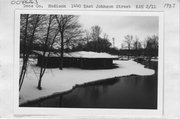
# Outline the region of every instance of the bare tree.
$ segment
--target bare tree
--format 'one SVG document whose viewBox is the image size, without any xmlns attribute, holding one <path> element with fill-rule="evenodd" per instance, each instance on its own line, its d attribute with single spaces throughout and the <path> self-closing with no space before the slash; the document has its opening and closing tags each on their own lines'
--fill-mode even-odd
<svg viewBox="0 0 180 119">
<path fill-rule="evenodd" d="M 124 49 L 125 45 L 124 47 L 124 43 L 121 43 L 121 49 Z"/>
<path fill-rule="evenodd" d="M 86 31 L 83 33 L 85 33 L 85 37 L 86 43 L 90 42 L 91 38 L 91 34 L 88 30 L 84 30 Z"/>
<path fill-rule="evenodd" d="M 138 51 L 141 47 L 141 42 L 140 42 L 138 37 L 136 35 L 135 37 L 135 41 L 133 43 L 133 47 L 135 51 L 135 54 L 133 55 L 137 56 L 138 55 Z"/>
<path fill-rule="evenodd" d="M 126 43 L 129 51 L 128 55 L 128 59 L 129 59 L 129 55 L 131 47 L 133 40 L 133 36 L 131 35 L 127 35 L 123 38 L 125 38 L 124 42 Z"/>
<path fill-rule="evenodd" d="M 137 50 L 141 48 L 141 44 L 138 37 L 136 36 L 135 35 L 135 39 L 133 43 L 133 47 L 136 51 Z"/>
<path fill-rule="evenodd" d="M 71 49 L 73 45 L 77 44 L 78 43 L 79 43 L 82 38 L 81 39 L 83 31 L 79 29 L 79 27 L 76 28 L 72 29 L 73 30 L 68 30 L 65 35 L 64 38 L 65 38 L 64 45 L 65 46 L 67 46 L 65 47 Z"/>
<path fill-rule="evenodd" d="M 27 14 L 25 18 L 25 24 L 24 37 L 22 43 L 23 41 L 23 49 L 22 47 L 23 52 L 22 50 L 23 56 L 23 65 L 22 66 L 20 75 L 19 80 L 19 92 L 21 89 L 21 87 L 23 83 L 25 73 L 26 73 L 27 62 L 26 59 L 26 50 L 27 52 L 26 47 L 27 49 L 26 44 L 27 40 L 26 42 L 27 38 L 27 33 L 28 21 L 29 15 Z M 22 18 L 22 16 L 20 17 Z M 22 19 L 20 20 L 22 21 Z"/>
<path fill-rule="evenodd" d="M 108 34 L 104 33 L 103 34 L 103 39 L 109 39 L 109 38 Z"/>
<path fill-rule="evenodd" d="M 131 49 L 131 47 L 133 40 L 133 36 L 131 35 L 127 35 L 123 38 L 125 38 L 124 42 L 126 43 L 129 50 Z"/>
<path fill-rule="evenodd" d="M 56 20 L 54 15 L 45 15 L 43 18 L 43 28 L 42 32 L 46 32 L 44 33 L 38 33 L 41 34 L 42 39 L 42 43 L 41 45 L 43 46 L 42 53 L 42 58 L 41 67 L 40 71 L 38 85 L 37 87 L 40 91 L 42 88 L 41 84 L 42 80 L 42 79 L 47 67 L 47 62 L 46 58 L 50 57 L 51 51 L 52 50 L 54 49 L 53 46 L 57 37 L 59 33 L 59 29 L 58 29 Z M 38 31 L 41 32 L 41 31 L 42 30 Z"/>
<path fill-rule="evenodd" d="M 147 37 L 147 46 L 145 47 L 151 47 L 153 49 L 158 49 L 158 38 L 159 40 L 158 36 L 154 35 L 150 37 Z"/>
<path fill-rule="evenodd" d="M 144 49 L 145 49 L 147 45 L 147 40 L 145 38 L 145 40 L 141 42 L 143 50 Z"/>
<path fill-rule="evenodd" d="M 92 26 L 91 29 L 91 36 L 93 40 L 98 40 L 98 37 L 100 37 L 100 35 L 102 32 L 102 30 L 100 26 L 96 25 L 97 26 Z"/>
<path fill-rule="evenodd" d="M 61 41 L 60 45 L 61 47 L 61 58 L 60 62 L 59 67 L 62 71 L 63 67 L 63 60 L 64 46 L 64 42 L 68 42 L 69 44 L 69 40 L 70 42 L 73 38 L 79 36 L 77 35 L 81 33 L 80 32 L 79 30 L 81 26 L 79 25 L 78 20 L 78 16 L 72 15 L 55 15 L 58 25 L 59 29 L 60 37 L 59 41 Z M 65 41 L 66 40 L 68 41 Z"/>
<path fill-rule="evenodd" d="M 148 36 L 146 40 L 146 53 L 148 56 L 148 60 L 150 61 L 153 56 L 157 56 L 158 50 L 158 36 L 154 35 L 150 37 Z"/>
<path fill-rule="evenodd" d="M 27 65 L 30 53 L 31 53 L 32 48 L 32 44 L 34 40 L 35 33 L 38 26 L 39 19 L 39 15 L 33 15 L 31 16 L 27 14 L 24 16 L 26 16 L 25 19 L 26 23 L 25 21 L 24 37 L 22 38 L 23 40 L 23 64 L 20 75 L 19 82 L 19 90 L 20 92 L 24 79 L 27 69 Z M 32 31 L 30 36 L 28 38 L 28 25 L 31 25 L 32 27 L 31 31 L 32 29 Z M 30 18 L 29 20 L 30 16 L 33 22 L 31 24 L 30 22 Z M 23 36 L 22 34 L 21 36 Z"/>
<path fill-rule="evenodd" d="M 46 37 L 43 49 L 43 57 L 42 55 L 43 59 L 42 57 L 42 63 L 40 71 L 39 80 L 38 85 L 38 89 L 42 90 L 40 89 L 42 89 L 41 84 L 42 78 L 45 72 L 46 68 L 45 63 L 46 65 L 46 58 L 45 60 L 46 54 L 47 48 L 46 50 L 47 46 L 47 45 L 49 37 L 50 29 L 52 20 L 52 16 L 50 14 L 49 19 L 49 23 L 48 24 Z"/>
</svg>

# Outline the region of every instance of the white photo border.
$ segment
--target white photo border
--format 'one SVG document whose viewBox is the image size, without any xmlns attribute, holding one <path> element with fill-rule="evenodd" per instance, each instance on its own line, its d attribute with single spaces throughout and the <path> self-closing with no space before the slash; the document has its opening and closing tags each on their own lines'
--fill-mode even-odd
<svg viewBox="0 0 180 119">
<path fill-rule="evenodd" d="M 41 115 L 46 116 L 50 115 L 64 117 L 92 117 L 97 116 L 97 117 L 101 116 L 106 117 L 124 117 L 122 116 L 131 117 L 141 117 L 145 116 L 156 117 L 163 116 L 164 112 L 164 67 L 163 69 L 164 63 L 164 12 L 159 11 L 157 12 L 151 12 L 141 11 L 139 12 L 131 11 L 111 10 L 113 11 L 88 10 L 84 11 L 80 10 L 79 11 L 73 10 L 61 10 L 63 11 L 57 10 L 26 10 L 22 9 L 24 10 L 15 10 L 14 25 L 14 60 L 14 80 L 13 78 L 14 84 L 14 114 L 17 115 Z M 84 15 L 82 14 L 89 15 L 108 15 L 135 16 L 158 16 L 159 18 L 159 46 L 158 73 L 158 90 L 157 109 L 107 109 L 101 108 L 103 109 L 97 108 L 92 109 L 88 108 L 49 108 L 19 107 L 19 77 L 19 51 L 20 43 L 19 45 L 20 33 L 20 14 L 65 14 Z"/>
</svg>

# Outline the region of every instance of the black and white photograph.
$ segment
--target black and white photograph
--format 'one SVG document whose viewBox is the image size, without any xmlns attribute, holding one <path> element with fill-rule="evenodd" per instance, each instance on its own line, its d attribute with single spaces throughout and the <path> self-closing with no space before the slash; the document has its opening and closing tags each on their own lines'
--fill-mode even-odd
<svg viewBox="0 0 180 119">
<path fill-rule="evenodd" d="M 20 14 L 20 30 L 19 69 L 19 107 L 74 108 L 91 108 L 136 109 L 157 109 L 158 97 L 158 81 L 159 37 L 159 16 L 137 16 L 99 15 L 49 14 Z"/>
<path fill-rule="evenodd" d="M 132 119 L 137 118 L 180 118 L 180 95 L 180 80 L 180 28 L 179 24 L 180 16 L 180 0 L 172 0 L 161 1 L 153 0 L 148 1 L 140 0 L 87 0 L 76 0 L 12 0 L 0 1 L 0 92 L 0 117 L 5 118 L 77 118 L 94 119 L 105 118 L 109 119 L 124 118 Z"/>
</svg>

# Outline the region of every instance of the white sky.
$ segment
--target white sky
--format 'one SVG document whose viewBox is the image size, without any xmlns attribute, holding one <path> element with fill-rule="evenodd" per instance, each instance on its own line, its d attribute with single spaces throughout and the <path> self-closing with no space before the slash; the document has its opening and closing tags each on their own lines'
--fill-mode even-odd
<svg viewBox="0 0 180 119">
<path fill-rule="evenodd" d="M 112 39 L 114 36 L 115 40 L 115 46 L 119 48 L 121 47 L 121 44 L 124 40 L 124 36 L 129 34 L 130 35 L 136 36 L 142 41 L 148 36 L 154 35 L 158 35 L 158 17 L 156 16 L 106 16 L 108 15 L 104 16 L 87 15 L 83 15 L 79 17 L 80 22 L 84 28 L 85 29 L 89 29 L 92 27 L 90 26 L 98 25 L 102 28 L 102 32 L 108 34 L 110 42 L 112 42 Z"/>
</svg>

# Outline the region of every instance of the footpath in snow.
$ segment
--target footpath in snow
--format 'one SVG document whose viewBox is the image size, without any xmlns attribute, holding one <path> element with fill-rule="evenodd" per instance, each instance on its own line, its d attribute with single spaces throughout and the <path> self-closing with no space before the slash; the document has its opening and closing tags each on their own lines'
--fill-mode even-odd
<svg viewBox="0 0 180 119">
<path fill-rule="evenodd" d="M 59 68 L 51 69 L 47 69 L 43 77 L 42 82 L 42 90 L 38 90 L 37 87 L 40 68 L 34 65 L 37 63 L 33 60 L 31 60 L 29 65 L 28 68 L 26 77 L 25 77 L 23 85 L 20 92 L 20 104 L 33 100 L 51 95 L 58 92 L 62 92 L 70 90 L 71 88 L 77 84 L 81 84 L 93 81 L 116 77 L 125 76 L 133 74 L 140 75 L 152 75 L 155 73 L 153 69 L 144 68 L 144 65 L 142 65 L 131 60 L 127 61 L 120 61 L 122 60 L 112 61 L 118 65 L 118 68 L 112 69 L 91 70 L 82 69 L 76 68 L 65 68 L 62 70 L 57 69 Z"/>
</svg>

